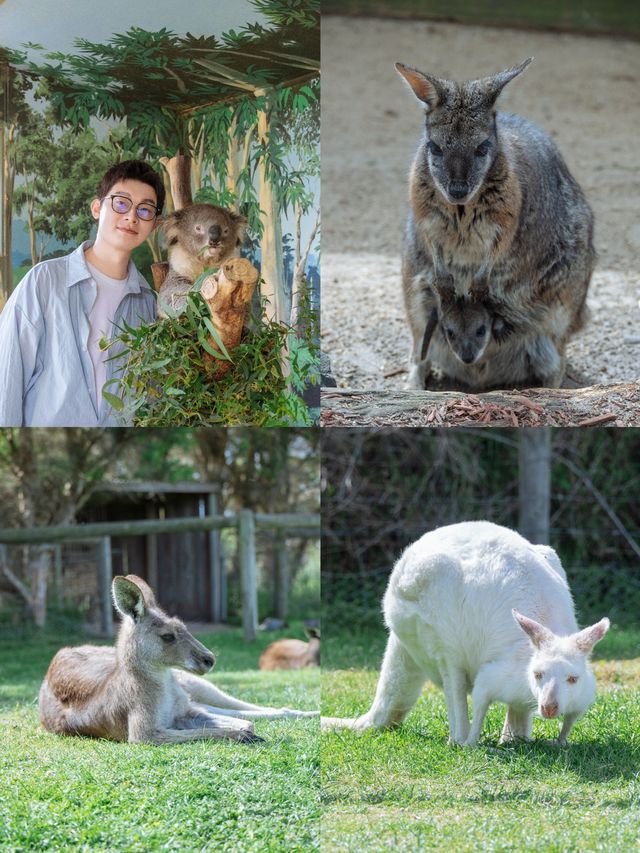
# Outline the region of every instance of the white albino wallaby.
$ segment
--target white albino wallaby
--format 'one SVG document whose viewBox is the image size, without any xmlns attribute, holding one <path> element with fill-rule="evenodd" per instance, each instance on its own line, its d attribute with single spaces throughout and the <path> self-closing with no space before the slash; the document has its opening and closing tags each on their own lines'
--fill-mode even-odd
<svg viewBox="0 0 640 853">
<path fill-rule="evenodd" d="M 159 607 L 149 586 L 139 576 L 114 577 L 112 588 L 115 606 L 123 617 L 115 647 L 84 646 L 61 649 L 52 660 L 39 693 L 40 718 L 44 728 L 58 734 L 91 736 L 135 743 L 173 743 L 212 738 L 229 738 L 244 742 L 262 741 L 254 734 L 251 719 L 275 719 L 283 717 L 314 716 L 318 713 L 261 707 L 234 699 L 197 675 L 209 671 L 215 663 L 214 655 L 190 634 L 183 622 L 169 616 Z"/>
<path fill-rule="evenodd" d="M 608 618 L 579 631 L 566 576 L 556 552 L 550 547 L 532 544 L 515 532 L 488 522 L 463 522 L 429 532 L 407 549 L 394 567 L 383 601 L 384 617 L 390 633 L 373 705 L 368 712 L 356 720 L 323 718 L 323 728 L 349 727 L 359 731 L 399 725 L 416 702 L 427 679 L 444 688 L 448 714 L 450 742 L 475 747 L 480 736 L 485 715 L 491 702 L 504 702 L 508 708 L 500 743 L 531 736 L 533 711 L 546 718 L 565 717 L 557 742 L 563 746 L 573 725 L 595 700 L 595 679 L 588 662 L 588 654 L 609 628 Z M 473 721 L 470 726 L 466 694 L 472 694 Z"/>
<path fill-rule="evenodd" d="M 259 661 L 259 669 L 264 670 L 287 669 L 300 669 L 311 666 L 320 666 L 320 632 L 313 628 L 306 628 L 309 639 L 308 643 L 297 639 L 282 639 L 275 641 L 268 646 L 262 654 Z"/>
</svg>

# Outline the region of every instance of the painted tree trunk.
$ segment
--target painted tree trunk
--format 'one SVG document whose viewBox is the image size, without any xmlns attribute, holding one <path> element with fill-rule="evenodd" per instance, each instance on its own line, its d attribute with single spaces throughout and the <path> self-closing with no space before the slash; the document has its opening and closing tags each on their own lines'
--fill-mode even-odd
<svg viewBox="0 0 640 853">
<path fill-rule="evenodd" d="M 192 204 L 191 179 L 191 157 L 179 154 L 171 158 L 160 158 L 160 161 L 165 168 L 169 176 L 172 196 L 175 210 L 178 210 Z"/>
<path fill-rule="evenodd" d="M 265 156 L 261 156 L 258 163 L 259 179 L 259 202 L 263 217 L 264 228 L 261 243 L 261 253 L 262 265 L 261 274 L 263 281 L 261 293 L 268 301 L 266 312 L 269 320 L 288 321 L 289 315 L 289 307 L 286 300 L 282 246 L 281 208 L 277 195 L 276 188 L 271 178 Z M 270 133 L 268 111 L 272 97 L 271 93 L 260 90 L 255 95 L 267 95 L 267 109 L 258 112 L 258 144 L 267 152 Z"/>
</svg>

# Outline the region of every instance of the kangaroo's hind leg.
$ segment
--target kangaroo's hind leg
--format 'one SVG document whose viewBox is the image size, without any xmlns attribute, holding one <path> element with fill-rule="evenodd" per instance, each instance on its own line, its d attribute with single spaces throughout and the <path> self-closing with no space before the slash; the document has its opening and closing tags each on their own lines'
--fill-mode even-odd
<svg viewBox="0 0 640 853">
<path fill-rule="evenodd" d="M 373 728 L 393 728 L 401 723 L 412 708 L 419 697 L 426 678 L 422 669 L 418 666 L 392 630 L 389 636 L 373 704 L 367 713 L 355 720 L 335 718 L 323 718 L 323 728 L 350 728 L 361 731 Z"/>
</svg>

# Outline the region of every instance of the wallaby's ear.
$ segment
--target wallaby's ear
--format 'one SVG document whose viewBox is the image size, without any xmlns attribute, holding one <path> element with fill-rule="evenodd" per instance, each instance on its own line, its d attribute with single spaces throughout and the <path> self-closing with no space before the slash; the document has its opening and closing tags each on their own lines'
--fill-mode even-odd
<svg viewBox="0 0 640 853">
<path fill-rule="evenodd" d="M 130 616 L 135 622 L 139 622 L 145 615 L 147 610 L 142 589 L 135 583 L 123 576 L 117 576 L 113 578 L 112 587 L 112 593 L 116 609 L 124 616 Z"/>
<path fill-rule="evenodd" d="M 536 648 L 540 648 L 551 643 L 555 639 L 555 635 L 547 628 L 534 620 L 524 616 L 514 609 L 511 610 L 514 618 L 518 623 L 522 629 L 529 637 L 531 641 Z"/>
<path fill-rule="evenodd" d="M 320 629 L 312 627 L 306 627 L 305 632 L 310 639 L 316 639 L 320 640 Z"/>
<path fill-rule="evenodd" d="M 512 67 L 498 73 L 494 76 L 477 81 L 480 88 L 484 90 L 487 99 L 489 104 L 493 105 L 500 94 L 505 85 L 525 70 L 533 60 L 532 56 L 518 65 Z"/>
<path fill-rule="evenodd" d="M 447 86 L 445 81 L 435 77 L 431 76 L 398 62 L 396 62 L 395 67 L 397 71 L 411 88 L 414 94 L 425 106 L 428 112 L 432 110 L 444 100 Z"/>
<path fill-rule="evenodd" d="M 594 645 L 602 639 L 610 627 L 610 623 L 609 619 L 605 617 L 597 623 L 584 629 L 575 635 L 575 643 L 578 649 L 585 653 L 590 653 Z"/>
</svg>

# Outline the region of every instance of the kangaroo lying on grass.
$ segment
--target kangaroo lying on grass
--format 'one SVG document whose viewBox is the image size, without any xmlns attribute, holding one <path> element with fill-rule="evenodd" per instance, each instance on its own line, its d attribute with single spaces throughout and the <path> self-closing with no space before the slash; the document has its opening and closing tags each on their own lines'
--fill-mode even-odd
<svg viewBox="0 0 640 853">
<path fill-rule="evenodd" d="M 566 576 L 556 552 L 550 547 L 531 544 L 514 531 L 486 522 L 463 522 L 429 532 L 407 549 L 394 567 L 383 601 L 385 620 L 390 632 L 374 701 L 369 711 L 357 719 L 323 718 L 323 728 L 351 728 L 358 731 L 399 726 L 417 700 L 427 679 L 444 688 L 449 722 L 449 743 L 476 746 L 489 705 L 496 700 L 509 706 L 500 742 L 531 737 L 533 711 L 548 719 L 564 717 L 557 743 L 565 746 L 572 726 L 595 700 L 595 681 L 587 656 L 609 628 L 608 618 L 579 631 Z M 467 694 L 472 692 L 473 722 L 469 722 Z"/>
<path fill-rule="evenodd" d="M 299 669 L 311 666 L 320 666 L 320 631 L 314 628 L 307 628 L 306 632 L 309 638 L 308 642 L 296 639 L 282 639 L 275 641 L 268 646 L 262 654 L 259 661 L 259 669 L 264 670 L 287 669 Z"/>
<path fill-rule="evenodd" d="M 215 662 L 213 654 L 190 634 L 183 622 L 169 616 L 159 607 L 149 586 L 139 576 L 114 577 L 112 588 L 115 606 L 123 617 L 115 647 L 84 646 L 61 649 L 52 660 L 39 693 L 40 720 L 45 729 L 58 734 L 92 736 L 133 743 L 175 743 L 212 738 L 229 738 L 247 743 L 263 740 L 255 735 L 250 720 L 317 716 L 317 712 L 267 708 L 234 699 L 199 676 L 212 668 Z"/>
</svg>

